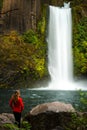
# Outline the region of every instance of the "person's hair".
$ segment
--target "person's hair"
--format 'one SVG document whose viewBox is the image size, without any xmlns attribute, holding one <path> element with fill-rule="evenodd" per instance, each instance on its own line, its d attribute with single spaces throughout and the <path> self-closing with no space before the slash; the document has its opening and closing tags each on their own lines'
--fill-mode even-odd
<svg viewBox="0 0 87 130">
<path fill-rule="evenodd" d="M 20 90 L 16 90 L 12 96 L 12 99 L 15 104 L 17 102 L 20 95 Z"/>
</svg>

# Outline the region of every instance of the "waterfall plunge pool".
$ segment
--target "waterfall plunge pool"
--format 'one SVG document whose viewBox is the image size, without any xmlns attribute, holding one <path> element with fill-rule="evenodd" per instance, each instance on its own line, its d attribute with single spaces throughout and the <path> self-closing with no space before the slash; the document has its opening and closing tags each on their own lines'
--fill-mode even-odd
<svg viewBox="0 0 87 130">
<path fill-rule="evenodd" d="M 23 115 L 27 114 L 32 108 L 39 104 L 50 102 L 58 101 L 67 103 L 71 103 L 75 109 L 79 111 L 83 109 L 84 108 L 83 104 L 81 104 L 80 100 L 80 96 L 78 92 L 78 90 L 34 90 L 24 89 L 20 89 L 22 98 L 23 98 L 24 103 L 25 107 L 23 113 Z M 0 89 L 0 113 L 6 113 L 4 112 L 9 113 L 7 112 L 12 113 L 11 108 L 9 106 L 9 100 L 14 90 L 10 89 Z M 87 92 L 87 91 L 83 91 L 86 92 Z M 84 111 L 86 110 L 85 108 Z"/>
</svg>

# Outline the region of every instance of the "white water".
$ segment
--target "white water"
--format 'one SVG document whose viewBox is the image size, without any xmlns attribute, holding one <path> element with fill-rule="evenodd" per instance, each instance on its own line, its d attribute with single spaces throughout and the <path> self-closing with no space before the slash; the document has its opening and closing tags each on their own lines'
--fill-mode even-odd
<svg viewBox="0 0 87 130">
<path fill-rule="evenodd" d="M 73 77 L 73 64 L 72 47 L 72 16 L 71 7 L 70 9 L 69 4 L 64 3 L 65 6 L 61 8 L 52 6 L 49 7 L 49 17 L 48 36 L 47 40 L 48 44 L 48 67 L 49 73 L 51 77 L 51 82 L 49 84 L 48 88 L 51 89 L 70 90 L 83 89 L 83 85 L 82 87 L 81 82 L 79 83 L 75 83 Z"/>
<path fill-rule="evenodd" d="M 55 88 L 59 88 L 64 89 L 65 85 L 71 84 L 71 83 L 73 79 L 73 71 L 72 50 L 72 23 L 71 8 L 62 8 L 51 6 L 49 8 L 49 17 L 48 36 L 48 40 L 47 38 L 48 44 L 48 68 L 51 78 L 51 82 L 49 87 L 54 89 Z"/>
<path fill-rule="evenodd" d="M 72 33 L 71 29 L 72 25 L 71 22 L 72 24 L 71 15 L 71 9 L 69 8 L 70 9 L 62 8 L 63 9 L 56 7 L 50 6 L 50 10 L 49 27 L 48 44 L 48 57 L 49 61 L 48 66 L 49 72 L 51 76 L 52 82 L 56 82 L 57 80 L 57 82 L 61 81 L 61 82 L 65 81 L 69 81 L 72 80 L 73 76 L 72 71 L 73 73 L 72 67 L 73 69 L 72 64 L 72 36 L 71 31 Z"/>
<path fill-rule="evenodd" d="M 48 45 L 48 67 L 49 73 L 51 77 L 51 81 L 47 87 L 42 86 L 36 90 L 40 89 L 41 90 L 45 89 L 56 90 L 67 90 L 86 89 L 84 84 L 84 88 L 83 85 L 83 84 L 84 83 L 80 82 L 75 83 L 73 77 L 73 64 L 72 47 L 72 17 L 71 8 L 69 6 L 70 3 L 64 3 L 64 7 L 61 8 L 53 6 L 49 6 L 49 16 L 48 31 L 48 35 L 47 39 Z"/>
</svg>

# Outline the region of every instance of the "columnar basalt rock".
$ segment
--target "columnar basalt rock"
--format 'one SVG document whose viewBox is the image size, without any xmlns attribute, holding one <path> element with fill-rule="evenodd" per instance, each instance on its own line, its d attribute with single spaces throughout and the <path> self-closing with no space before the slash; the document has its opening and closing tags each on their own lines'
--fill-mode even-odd
<svg viewBox="0 0 87 130">
<path fill-rule="evenodd" d="M 59 7 L 63 6 L 63 4 L 64 0 L 3 0 L 3 4 L 2 11 L 0 17 L 0 26 L 3 26 L 3 29 L 5 32 L 11 30 L 15 30 L 21 33 L 30 29 L 36 30 L 37 29 L 37 25 L 39 19 L 40 21 L 42 14 L 42 9 L 43 5 L 47 5 L 48 7 L 48 5 L 61 6 Z M 71 8 L 75 7 L 76 13 L 81 16 L 79 17 L 85 17 L 83 16 L 87 17 L 87 1 L 85 0 L 81 1 L 75 0 L 69 0 L 66 2 L 70 1 L 70 4 Z M 76 7 L 76 6 L 80 7 L 80 9 Z"/>
<path fill-rule="evenodd" d="M 38 0 L 36 3 L 36 0 L 3 0 L 3 5 L 1 18 L 2 18 L 4 23 L 4 27 L 3 27 L 6 32 L 7 29 L 7 31 L 11 30 L 15 30 L 21 33 L 30 29 L 36 30 L 36 24 L 37 20 L 40 15 L 41 10 L 40 7 L 41 7 L 40 4 L 40 0 Z M 38 9 L 37 7 L 38 5 Z"/>
</svg>

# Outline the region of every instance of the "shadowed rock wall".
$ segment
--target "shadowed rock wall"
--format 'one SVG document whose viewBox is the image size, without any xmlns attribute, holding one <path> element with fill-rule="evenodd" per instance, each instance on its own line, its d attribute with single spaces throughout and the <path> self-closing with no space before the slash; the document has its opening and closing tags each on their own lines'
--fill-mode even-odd
<svg viewBox="0 0 87 130">
<path fill-rule="evenodd" d="M 38 19 L 39 21 L 42 15 L 42 9 L 43 5 L 47 5 L 46 6 L 50 5 L 63 6 L 63 2 L 64 4 L 65 0 L 3 0 L 3 6 L 1 14 L 0 22 L 2 27 L 3 25 L 3 30 L 8 32 L 10 30 L 16 30 L 21 33 L 30 29 L 36 30 L 38 21 Z M 77 8 L 77 13 L 83 15 L 85 14 L 87 17 L 87 0 L 80 0 L 82 1 L 76 0 L 67 0 L 67 2 L 70 1 L 71 8 L 72 7 L 78 6 L 80 5 L 84 5 L 78 10 Z"/>
<path fill-rule="evenodd" d="M 36 23 L 38 19 L 38 17 L 40 17 L 41 8 L 40 4 L 40 0 L 35 1 L 37 0 L 4 0 L 3 3 L 2 13 L 1 17 L 3 21 L 3 28 L 6 32 L 7 29 L 7 31 L 12 30 L 17 30 L 19 32 L 23 32 L 29 29 L 33 29 L 36 30 Z"/>
</svg>

